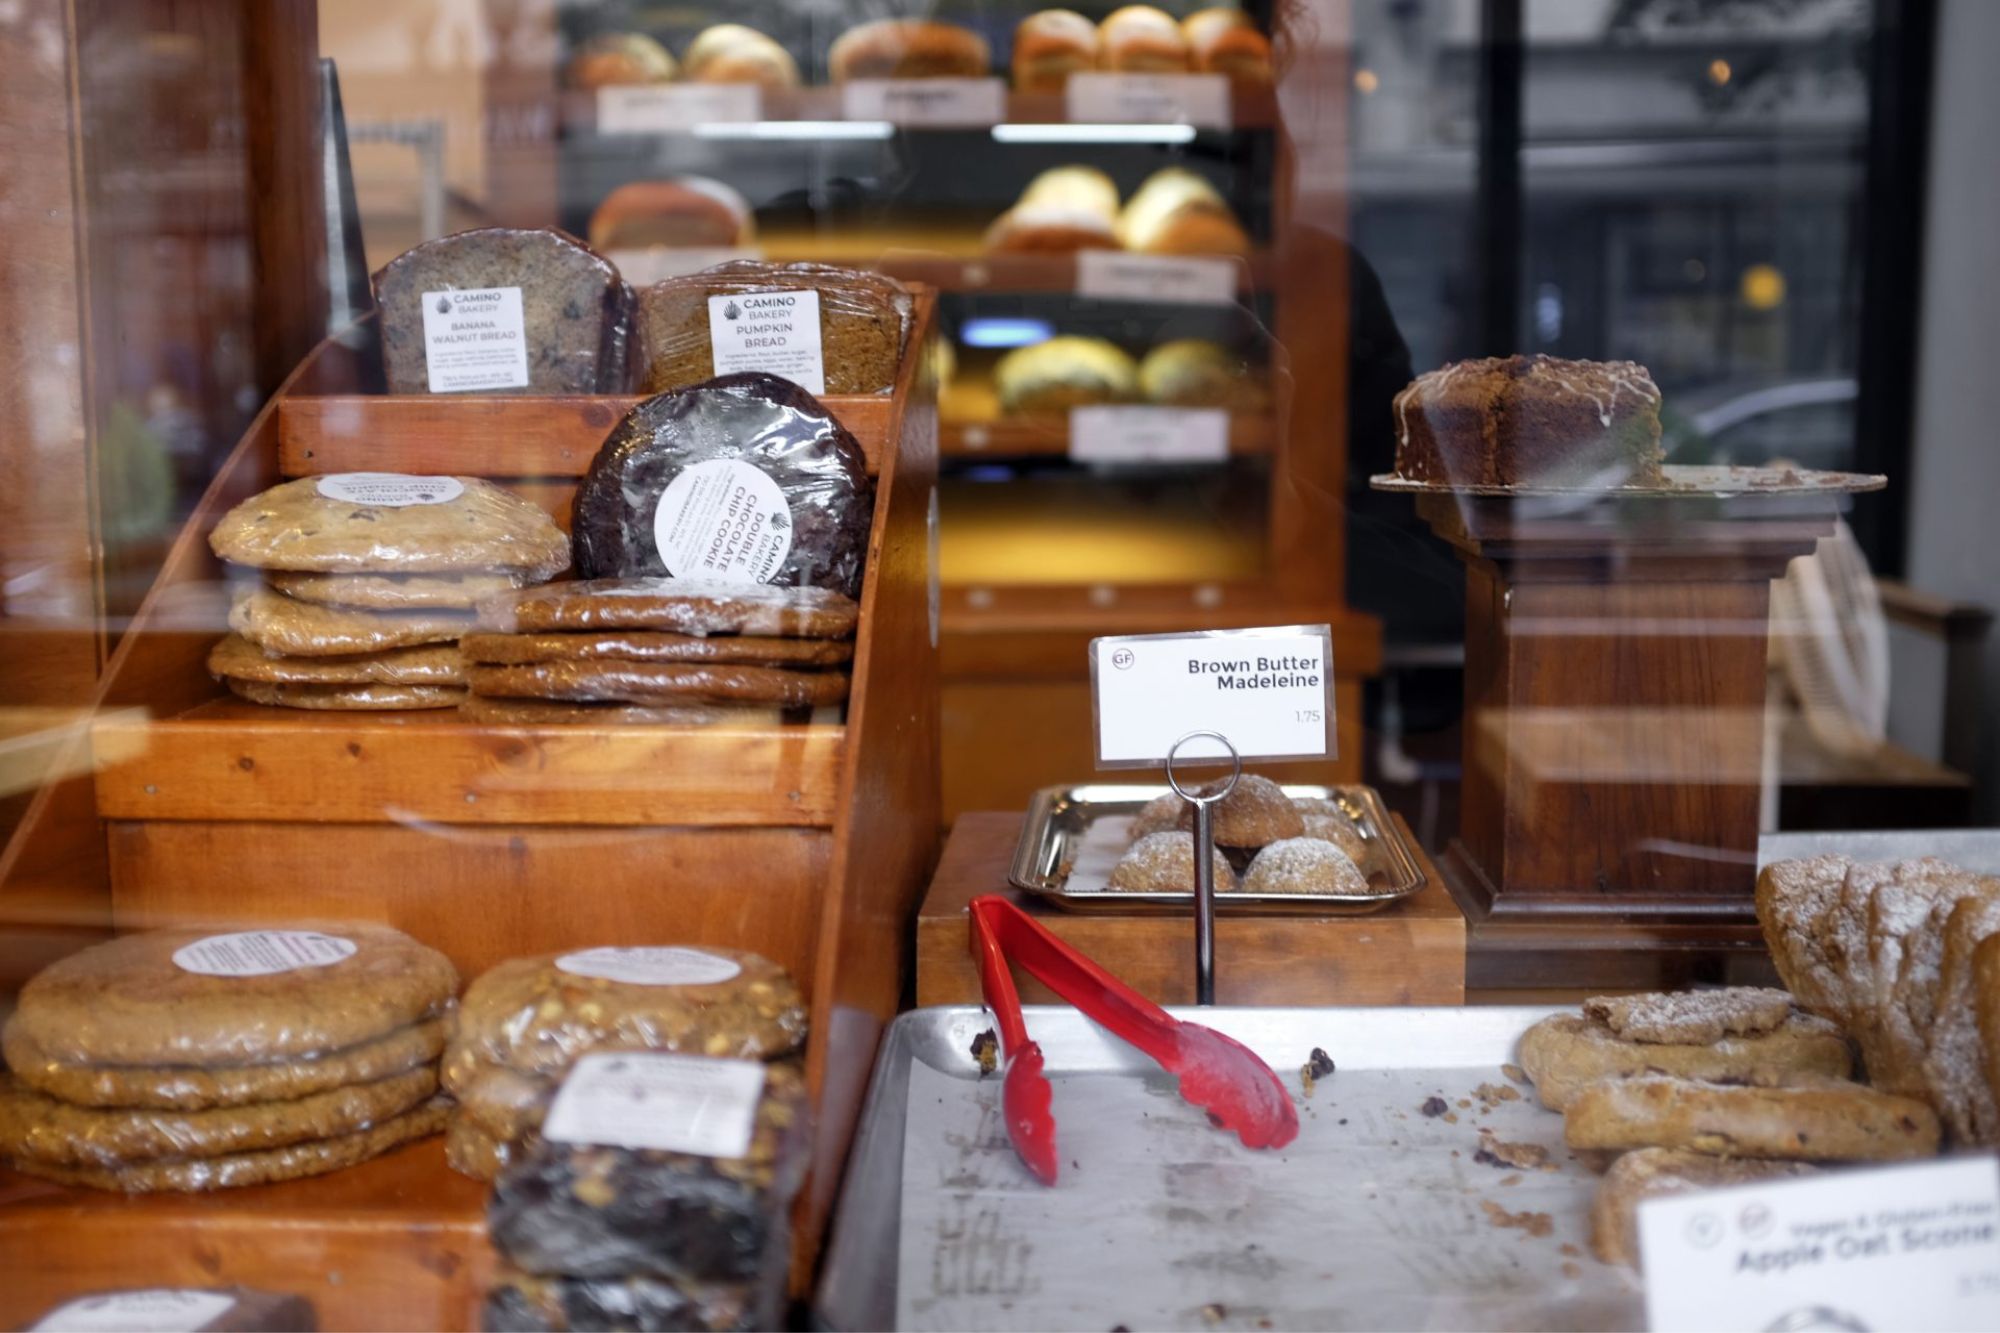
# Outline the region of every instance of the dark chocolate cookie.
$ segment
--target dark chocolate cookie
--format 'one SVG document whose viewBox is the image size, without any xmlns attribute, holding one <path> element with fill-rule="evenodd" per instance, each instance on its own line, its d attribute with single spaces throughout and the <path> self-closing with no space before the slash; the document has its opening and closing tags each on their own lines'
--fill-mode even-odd
<svg viewBox="0 0 2000 1333">
<path fill-rule="evenodd" d="M 575 494 L 571 533 L 574 566 L 580 579 L 662 574 L 756 584 L 809 585 L 858 594 L 873 511 L 873 490 L 859 443 L 814 397 L 787 380 L 755 372 L 730 375 L 647 399 L 626 415 L 602 446 Z"/>
</svg>

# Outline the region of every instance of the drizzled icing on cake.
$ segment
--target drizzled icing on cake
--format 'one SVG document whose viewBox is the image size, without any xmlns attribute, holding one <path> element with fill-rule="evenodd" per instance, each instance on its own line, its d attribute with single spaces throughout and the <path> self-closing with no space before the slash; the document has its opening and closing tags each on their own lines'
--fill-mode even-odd
<svg viewBox="0 0 2000 1333">
<path fill-rule="evenodd" d="M 1512 379 L 1550 383 L 1572 396 L 1592 402 L 1601 425 L 1610 427 L 1619 397 L 1628 394 L 1645 405 L 1658 406 L 1662 396 L 1645 367 L 1631 361 L 1585 362 L 1537 354 L 1526 358 L 1526 371 Z M 1427 410 L 1434 398 L 1456 378 L 1465 373 L 1488 374 L 1505 370 L 1514 358 L 1486 358 L 1452 363 L 1421 374 L 1393 400 L 1400 445 L 1407 447 L 1410 441 L 1408 411 L 1413 400 Z"/>
</svg>

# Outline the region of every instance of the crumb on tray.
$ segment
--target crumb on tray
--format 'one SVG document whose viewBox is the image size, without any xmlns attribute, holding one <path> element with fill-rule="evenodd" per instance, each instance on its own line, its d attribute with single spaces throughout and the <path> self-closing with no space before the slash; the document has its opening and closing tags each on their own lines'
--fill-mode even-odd
<svg viewBox="0 0 2000 1333">
<path fill-rule="evenodd" d="M 1482 1199 L 1481 1206 L 1490 1224 L 1498 1228 L 1520 1229 L 1529 1236 L 1539 1238 L 1553 1234 L 1553 1220 L 1551 1214 L 1544 1212 L 1528 1212 L 1512 1213 L 1493 1201 Z"/>
<path fill-rule="evenodd" d="M 1548 1149 L 1541 1145 L 1530 1143 L 1512 1143 L 1497 1139 L 1489 1129 L 1480 1129 L 1480 1146 L 1473 1159 L 1477 1162 L 1498 1167 L 1525 1170 L 1556 1170 Z"/>
<path fill-rule="evenodd" d="M 998 1041 L 995 1031 L 989 1028 L 977 1034 L 971 1043 L 970 1052 L 977 1063 L 982 1077 L 994 1072 L 998 1066 Z"/>
</svg>

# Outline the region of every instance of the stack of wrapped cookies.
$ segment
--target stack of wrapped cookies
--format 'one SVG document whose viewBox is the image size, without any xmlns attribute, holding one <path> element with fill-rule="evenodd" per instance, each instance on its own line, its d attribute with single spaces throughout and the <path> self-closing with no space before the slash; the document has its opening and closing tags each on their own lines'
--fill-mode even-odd
<svg viewBox="0 0 2000 1333">
<path fill-rule="evenodd" d="M 491 598 L 479 606 L 476 629 L 461 641 L 471 695 L 462 708 L 469 720 L 500 723 L 653 721 L 687 723 L 740 720 L 840 704 L 847 696 L 859 606 L 849 597 L 829 589 L 638 577 L 549 584 Z"/>
<path fill-rule="evenodd" d="M 1581 1014 L 1553 1016 L 1531 1027 L 1520 1043 L 1520 1062 L 1545 1107 L 1563 1112 L 1566 1145 L 1610 1158 L 1593 1213 L 1593 1246 L 1605 1262 L 1637 1265 L 1637 1206 L 1647 1198 L 1809 1174 L 1827 1164 L 1904 1160 L 1935 1155 L 1940 1144 L 1940 1121 L 1924 1101 L 1852 1082 L 1853 1060 L 1847 1039 L 1835 1024 L 1802 1011 L 1782 989 L 1732 988 L 1688 993 L 1603 997 L 1586 1001 Z"/>
<path fill-rule="evenodd" d="M 717 948 L 595 948 L 503 963 L 475 980 L 458 1015 L 445 1060 L 444 1081 L 460 1100 L 446 1139 L 449 1161 L 464 1173 L 495 1180 L 488 1229 L 505 1263 L 488 1298 L 487 1327 L 498 1329 L 626 1327 L 772 1328 L 789 1256 L 788 1207 L 802 1175 L 807 1124 L 805 1087 L 797 1059 L 807 1013 L 796 985 L 782 969 L 756 954 Z"/>
<path fill-rule="evenodd" d="M 1215 845 L 1214 882 L 1217 892 L 1338 895 L 1367 893 L 1368 883 L 1361 864 L 1372 858 L 1361 829 L 1336 801 L 1318 797 L 1290 797 L 1277 783 L 1255 774 L 1243 774 L 1211 811 Z M 1131 821 L 1129 850 L 1114 868 L 1107 885 L 1114 891 L 1141 893 L 1189 893 L 1194 892 L 1193 805 L 1171 791 L 1146 804 Z M 1210 783 L 1197 793 L 1213 796 L 1222 786 Z"/>
<path fill-rule="evenodd" d="M 232 692 L 254 703 L 314 709 L 422 709 L 454 706 L 464 698 L 464 667 L 456 646 L 479 599 L 548 580 L 569 565 L 568 539 L 542 509 L 490 482 L 470 477 L 345 473 L 288 481 L 235 507 L 216 525 L 209 540 L 217 556 L 260 574 L 234 588 L 229 617 L 232 633 L 213 649 L 207 665 Z"/>
<path fill-rule="evenodd" d="M 0 1082 L 0 1154 L 22 1172 L 70 1184 L 133 1192 L 226 1188 L 315 1175 L 360 1162 L 444 1128 L 448 1101 L 438 1095 L 438 1061 L 459 978 L 445 956 L 386 926 L 346 925 L 221 933 L 168 930 L 122 936 L 69 956 L 29 981 L 0 1041 L 11 1073 Z"/>
</svg>

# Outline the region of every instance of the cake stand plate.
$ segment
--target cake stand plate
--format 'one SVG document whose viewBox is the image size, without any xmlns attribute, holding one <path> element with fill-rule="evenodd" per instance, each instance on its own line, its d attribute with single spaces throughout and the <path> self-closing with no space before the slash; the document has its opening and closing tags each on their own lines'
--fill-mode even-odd
<svg viewBox="0 0 2000 1333">
<path fill-rule="evenodd" d="M 1498 498 L 1554 497 L 1590 497 L 1611 500 L 1698 498 L 1732 499 L 1740 496 L 1839 495 L 1869 492 L 1885 488 L 1888 480 L 1882 475 L 1791 468 L 1701 465 L 1667 465 L 1662 468 L 1665 480 L 1659 484 L 1624 483 L 1619 485 L 1560 484 L 1466 485 L 1406 478 L 1391 472 L 1370 477 L 1370 487 L 1385 492 L 1419 494 L 1454 494 Z"/>
</svg>

